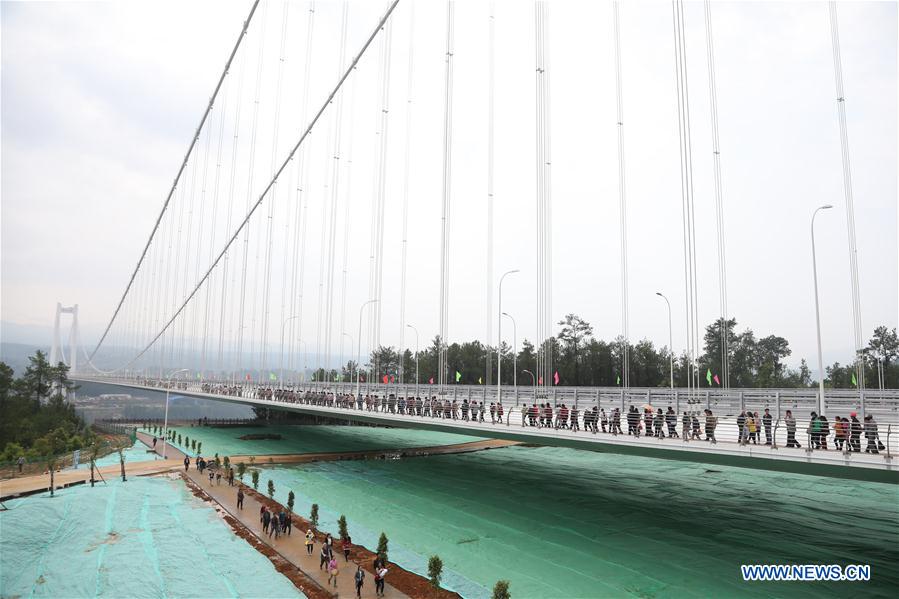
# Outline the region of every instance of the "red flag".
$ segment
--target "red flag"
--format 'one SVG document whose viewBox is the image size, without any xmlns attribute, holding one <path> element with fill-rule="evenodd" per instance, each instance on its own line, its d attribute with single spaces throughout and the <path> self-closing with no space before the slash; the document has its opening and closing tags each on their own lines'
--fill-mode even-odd
<svg viewBox="0 0 899 599">
<path fill-rule="evenodd" d="M 559 375 L 557 370 L 554 374 L 554 384 L 557 385 L 558 385 L 560 380 Z"/>
<path fill-rule="evenodd" d="M 538 385 L 542 385 L 543 384 L 543 380 L 542 376 L 538 378 Z"/>
<path fill-rule="evenodd" d="M 395 377 L 396 376 L 392 375 L 390 377 L 390 382 L 393 383 L 395 382 Z"/>
<path fill-rule="evenodd" d="M 382 378 L 383 384 L 388 384 L 389 379 L 388 375 L 385 374 Z"/>
<path fill-rule="evenodd" d="M 429 384 L 434 384 L 434 379 L 432 376 L 429 380 Z"/>
<path fill-rule="evenodd" d="M 251 378 L 250 374 L 247 374 L 245 378 L 247 379 L 245 380 L 251 380 Z"/>
<path fill-rule="evenodd" d="M 720 381 L 718 376 L 717 374 L 713 376 L 714 381 L 720 386 Z"/>
</svg>

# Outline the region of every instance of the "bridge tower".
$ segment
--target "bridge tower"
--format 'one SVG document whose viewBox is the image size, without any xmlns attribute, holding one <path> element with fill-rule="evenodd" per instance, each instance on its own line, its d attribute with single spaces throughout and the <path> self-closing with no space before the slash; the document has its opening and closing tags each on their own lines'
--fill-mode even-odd
<svg viewBox="0 0 899 599">
<path fill-rule="evenodd" d="M 76 304 L 70 307 L 63 307 L 61 303 L 57 303 L 54 327 L 53 342 L 50 353 L 49 361 L 51 365 L 56 365 L 60 360 L 69 366 L 71 374 L 77 372 L 77 353 L 79 346 L 78 305 Z M 69 352 L 67 360 L 61 341 L 60 328 L 61 314 L 71 314 L 72 316 L 68 338 Z"/>
</svg>

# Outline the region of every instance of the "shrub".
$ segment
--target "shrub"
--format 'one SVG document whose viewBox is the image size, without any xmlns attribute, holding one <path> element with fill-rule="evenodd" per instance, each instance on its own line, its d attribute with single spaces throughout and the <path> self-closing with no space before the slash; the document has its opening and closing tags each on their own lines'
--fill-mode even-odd
<svg viewBox="0 0 899 599">
<path fill-rule="evenodd" d="M 227 472 L 230 468 L 230 458 L 226 455 L 223 459 L 224 468 Z"/>
<path fill-rule="evenodd" d="M 240 462 L 237 467 L 237 472 L 238 478 L 242 481 L 247 468 L 245 464 L 246 463 Z"/>
<path fill-rule="evenodd" d="M 341 515 L 338 520 L 339 536 L 342 541 L 346 541 L 349 538 L 346 519 L 344 515 Z"/>
<path fill-rule="evenodd" d="M 254 470 L 253 469 L 251 479 L 252 477 L 252 483 L 254 490 L 258 490 L 259 476 L 259 472 L 258 470 Z"/>
<path fill-rule="evenodd" d="M 439 588 L 442 575 L 443 564 L 441 559 L 438 555 L 434 555 L 429 558 L 428 565 L 428 577 L 432 586 L 435 588 Z"/>
<path fill-rule="evenodd" d="M 202 451 L 202 442 L 198 442 L 197 445 L 197 450 L 196 450 L 198 454 Z"/>
<path fill-rule="evenodd" d="M 311 505 L 310 520 L 313 527 L 317 527 L 319 519 L 319 508 L 318 504 L 314 503 Z"/>
<path fill-rule="evenodd" d="M 388 538 L 384 532 L 382 532 L 379 538 L 376 554 L 386 563 L 388 560 Z"/>
<path fill-rule="evenodd" d="M 272 500 L 275 492 L 275 486 L 272 480 L 270 479 L 269 478 L 268 485 L 268 495 Z"/>
<path fill-rule="evenodd" d="M 493 590 L 492 599 L 511 599 L 511 595 L 509 590 L 510 582 L 506 580 L 500 580 L 495 583 Z"/>
<path fill-rule="evenodd" d="M 288 495 L 287 506 L 289 511 L 293 511 L 294 504 L 295 500 L 295 495 L 293 491 L 291 490 Z"/>
</svg>

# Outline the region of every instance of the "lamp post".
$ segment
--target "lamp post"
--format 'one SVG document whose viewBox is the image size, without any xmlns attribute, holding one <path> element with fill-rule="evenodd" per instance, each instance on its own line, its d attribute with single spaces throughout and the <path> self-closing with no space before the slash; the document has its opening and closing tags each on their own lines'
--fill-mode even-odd
<svg viewBox="0 0 899 599">
<path fill-rule="evenodd" d="M 365 302 L 360 306 L 359 317 L 359 325 L 357 341 L 357 352 L 356 375 L 356 400 L 361 394 L 360 372 L 361 352 L 362 319 L 362 317 L 364 308 L 368 305 L 380 301 L 376 299 L 372 299 Z"/>
<path fill-rule="evenodd" d="M 818 413 L 824 416 L 825 408 L 824 383 L 824 372 L 822 352 L 820 318 L 817 276 L 816 255 L 814 227 L 815 217 L 820 210 L 832 209 L 832 205 L 824 205 L 817 208 L 813 213 L 811 220 L 811 242 L 813 265 L 813 274 L 815 306 L 818 357 L 819 373 L 819 398 Z"/>
<path fill-rule="evenodd" d="M 415 394 L 418 398 L 419 391 L 418 387 L 419 383 L 419 333 L 416 327 L 410 324 L 406 324 L 406 327 L 411 328 L 415 332 L 416 338 L 416 351 L 415 355 L 416 373 L 415 379 L 416 381 L 416 390 Z"/>
<path fill-rule="evenodd" d="M 515 319 L 511 315 L 506 312 L 502 312 L 502 315 L 506 316 L 512 321 L 513 327 L 513 386 L 516 392 L 516 398 L 517 396 L 517 325 Z"/>
<path fill-rule="evenodd" d="M 280 347 L 279 372 L 279 387 L 283 387 L 283 365 L 284 343 L 285 328 L 287 323 L 300 317 L 296 315 L 286 318 L 282 324 Z"/>
<path fill-rule="evenodd" d="M 354 342 L 353 338 L 349 333 L 343 332 L 342 335 L 348 337 L 350 340 L 350 347 L 352 347 L 352 345 Z M 358 369 L 358 365 L 356 365 L 357 367 Z"/>
<path fill-rule="evenodd" d="M 536 395 L 537 391 L 536 386 L 536 378 L 533 372 L 530 371 L 526 369 L 525 369 L 521 372 L 531 375 L 534 391 L 534 403 L 536 403 Z"/>
<path fill-rule="evenodd" d="M 500 278 L 498 288 L 499 288 L 498 297 L 498 333 L 497 356 L 498 373 L 497 378 L 497 401 L 501 404 L 501 373 L 502 357 L 501 353 L 502 339 L 502 335 L 501 331 L 502 327 L 502 287 L 503 281 L 507 275 L 521 272 L 517 269 L 506 271 Z"/>
<path fill-rule="evenodd" d="M 667 305 L 668 309 L 669 337 L 669 347 L 670 369 L 670 387 L 672 391 L 674 390 L 673 377 L 673 353 L 672 330 L 672 322 L 670 302 L 666 296 L 660 292 L 656 292 L 656 294 L 664 299 Z"/>
<path fill-rule="evenodd" d="M 167 376 L 165 411 L 164 419 L 163 438 L 162 455 L 163 459 L 166 459 L 167 438 L 167 425 L 169 401 L 171 378 L 176 374 L 190 370 L 185 368 L 174 371 Z"/>
</svg>

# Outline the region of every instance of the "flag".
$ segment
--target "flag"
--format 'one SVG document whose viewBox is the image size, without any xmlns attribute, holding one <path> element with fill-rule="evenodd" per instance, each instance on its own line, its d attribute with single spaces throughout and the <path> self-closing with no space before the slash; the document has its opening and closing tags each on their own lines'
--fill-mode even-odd
<svg viewBox="0 0 899 599">
<path fill-rule="evenodd" d="M 432 376 L 429 380 L 429 384 L 434 384 L 434 379 Z"/>
<path fill-rule="evenodd" d="M 539 377 L 538 378 L 538 385 L 543 385 L 543 377 L 541 376 Z"/>
<path fill-rule="evenodd" d="M 395 383 L 395 377 L 396 376 L 392 375 L 390 377 L 390 383 Z"/>
<path fill-rule="evenodd" d="M 456 371 L 455 374 L 455 380 L 457 383 L 460 382 L 462 374 L 458 371 Z"/>
<path fill-rule="evenodd" d="M 717 374 L 713 376 L 713 378 L 716 384 L 720 385 L 721 384 L 718 376 Z"/>
<path fill-rule="evenodd" d="M 478 382 L 478 384 L 483 384 L 482 377 L 479 377 Z"/>
<path fill-rule="evenodd" d="M 560 380 L 559 375 L 557 370 L 554 375 L 554 384 L 557 385 L 558 385 Z"/>
<path fill-rule="evenodd" d="M 269 374 L 269 378 L 271 381 L 275 381 L 277 380 L 277 376 L 273 373 L 270 372 Z"/>
<path fill-rule="evenodd" d="M 619 385 L 621 384 L 621 379 L 619 374 L 617 377 L 616 384 Z"/>
<path fill-rule="evenodd" d="M 248 373 L 245 377 L 245 379 L 249 381 L 250 379 L 251 381 L 251 375 L 249 374 Z"/>
<path fill-rule="evenodd" d="M 198 370 L 197 375 L 197 379 L 202 379 L 202 376 L 200 372 Z"/>
<path fill-rule="evenodd" d="M 857 386 L 857 380 L 855 372 L 852 373 L 851 381 L 854 386 Z"/>
<path fill-rule="evenodd" d="M 384 385 L 388 384 L 389 380 L 389 376 L 385 374 L 384 376 L 383 374 L 382 381 Z"/>
<path fill-rule="evenodd" d="M 712 379 L 712 375 L 710 369 L 707 369 L 706 380 L 710 387 L 711 385 Z"/>
</svg>

